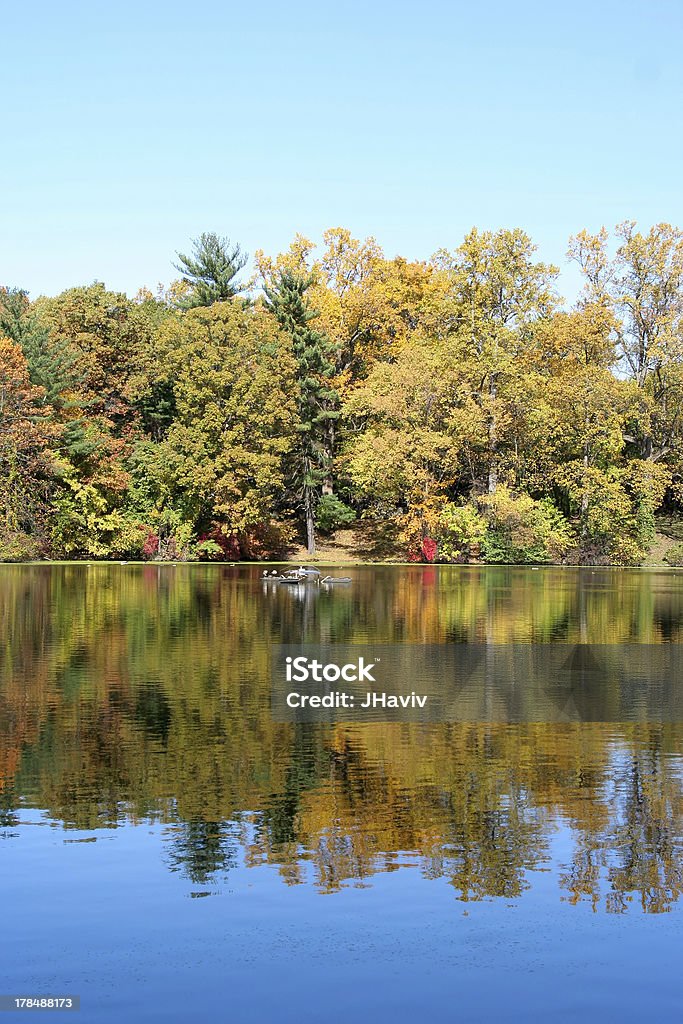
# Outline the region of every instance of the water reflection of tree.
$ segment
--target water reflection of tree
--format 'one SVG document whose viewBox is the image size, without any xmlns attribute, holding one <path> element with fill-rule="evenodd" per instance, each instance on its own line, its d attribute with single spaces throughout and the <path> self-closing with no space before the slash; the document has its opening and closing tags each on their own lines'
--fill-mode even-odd
<svg viewBox="0 0 683 1024">
<path fill-rule="evenodd" d="M 650 911 L 667 910 L 681 895 L 683 801 L 680 762 L 681 726 L 551 726 L 419 725 L 289 726 L 273 723 L 269 711 L 269 643 L 293 639 L 362 641 L 368 636 L 422 642 L 489 637 L 498 643 L 516 639 L 682 639 L 676 594 L 648 574 L 552 575 L 511 570 L 381 571 L 345 591 L 294 600 L 284 587 L 265 600 L 257 570 L 147 566 L 138 568 L 67 566 L 56 569 L 12 567 L 0 588 L 0 627 L 8 640 L 0 670 L 0 805 L 9 822 L 22 797 L 70 825 L 94 829 L 123 820 L 156 819 L 168 824 L 168 864 L 202 886 L 244 856 L 248 864 L 274 863 L 288 883 L 312 876 L 323 891 L 367 882 L 375 872 L 411 863 L 429 877 L 448 879 L 461 899 L 520 896 L 528 882 L 528 872 L 544 864 L 556 821 L 569 822 L 574 840 L 574 854 L 560 881 L 567 898 L 618 912 L 632 902 Z M 254 816 L 249 835 L 235 825 L 246 811 Z"/>
<path fill-rule="evenodd" d="M 0 829 L 6 830 L 11 829 L 17 826 L 19 822 L 19 817 L 16 812 L 19 805 L 19 796 L 10 788 L 5 789 L 0 789 Z M 0 838 L 2 837 L 2 833 L 0 833 Z"/>
<path fill-rule="evenodd" d="M 609 898 L 610 910 L 624 910 L 628 893 L 638 893 L 644 911 L 654 912 L 668 910 L 680 897 L 683 885 L 682 847 L 680 829 L 682 806 L 680 788 L 677 793 L 663 772 L 661 759 L 654 750 L 639 750 L 629 755 L 617 785 L 624 788 L 622 816 L 614 831 L 615 863 L 610 867 L 609 878 L 612 891 Z"/>
<path fill-rule="evenodd" d="M 274 850 L 286 849 L 297 842 L 302 794 L 314 788 L 325 775 L 329 767 L 331 755 L 321 742 L 316 742 L 317 731 L 305 723 L 292 726 L 292 738 L 289 761 L 282 788 L 271 795 L 259 817 L 256 839 L 257 844 L 261 837 L 267 836 L 267 845 Z"/>
<path fill-rule="evenodd" d="M 203 885 L 210 884 L 238 863 L 238 854 L 240 846 L 234 823 L 205 821 L 200 819 L 193 819 L 188 821 L 181 821 L 165 829 L 167 863 L 172 871 L 180 871 L 196 884 Z"/>
<path fill-rule="evenodd" d="M 654 732 L 649 743 L 628 751 L 620 749 L 610 773 L 610 804 L 613 811 L 606 820 L 579 833 L 572 863 L 562 877 L 563 886 L 569 891 L 571 901 L 589 900 L 595 910 L 603 898 L 607 911 L 620 913 L 636 899 L 645 913 L 667 911 L 680 897 L 683 890 L 683 839 L 681 835 L 681 823 L 683 816 L 683 792 L 679 771 L 666 771 L 667 756 L 661 749 L 662 733 Z"/>
</svg>

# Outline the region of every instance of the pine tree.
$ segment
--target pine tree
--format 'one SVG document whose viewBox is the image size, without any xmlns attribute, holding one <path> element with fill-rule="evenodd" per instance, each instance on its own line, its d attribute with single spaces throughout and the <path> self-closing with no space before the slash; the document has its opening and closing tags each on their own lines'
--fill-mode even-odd
<svg viewBox="0 0 683 1024">
<path fill-rule="evenodd" d="M 334 348 L 326 335 L 315 330 L 310 323 L 318 314 L 310 308 L 306 295 L 307 290 L 313 282 L 312 276 L 283 269 L 273 284 L 265 289 L 267 305 L 291 340 L 297 367 L 299 432 L 299 441 L 296 451 L 295 476 L 305 522 L 308 554 L 315 554 L 316 509 L 319 502 L 322 485 L 330 477 L 332 457 L 328 441 L 331 423 L 339 417 L 339 397 L 329 381 L 334 373 Z"/>
<path fill-rule="evenodd" d="M 181 253 L 177 254 L 180 262 L 173 265 L 183 276 L 183 281 L 190 286 L 189 295 L 180 300 L 179 306 L 186 309 L 201 306 L 210 306 L 216 302 L 231 300 L 244 290 L 244 286 L 234 279 L 245 266 L 248 258 L 238 244 L 234 244 L 227 238 L 219 237 L 215 232 L 201 233 L 200 238 L 192 240 L 193 254 L 189 256 Z"/>
</svg>

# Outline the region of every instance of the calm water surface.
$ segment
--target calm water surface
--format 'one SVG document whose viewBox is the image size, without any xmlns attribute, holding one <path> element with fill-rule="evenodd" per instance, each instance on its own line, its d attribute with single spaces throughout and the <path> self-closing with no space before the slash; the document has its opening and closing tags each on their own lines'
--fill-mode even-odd
<svg viewBox="0 0 683 1024">
<path fill-rule="evenodd" d="M 681 1021 L 683 1012 L 680 976 L 683 872 L 683 723 L 412 723 L 276 724 L 270 713 L 270 659 L 272 644 L 310 642 L 445 644 L 467 642 L 682 643 L 683 575 L 674 572 L 446 567 L 354 567 L 352 585 L 343 589 L 263 587 L 260 567 L 141 565 L 0 566 L 0 878 L 3 933 L 0 993 L 81 994 L 80 1021 L 327 1021 Z"/>
</svg>

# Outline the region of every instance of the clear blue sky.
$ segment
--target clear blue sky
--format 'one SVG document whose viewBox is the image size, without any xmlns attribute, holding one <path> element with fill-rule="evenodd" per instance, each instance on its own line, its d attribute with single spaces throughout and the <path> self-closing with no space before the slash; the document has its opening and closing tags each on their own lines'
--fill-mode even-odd
<svg viewBox="0 0 683 1024">
<path fill-rule="evenodd" d="M 401 0 L 233 3 L 225 0 L 73 4 L 67 1 L 5 5 L 0 83 L 3 99 L 0 171 L 0 283 L 27 287 L 33 296 L 98 279 L 133 294 L 140 285 L 172 280 L 174 254 L 204 229 L 228 235 L 249 250 L 280 251 L 297 230 L 317 240 L 324 228 L 343 224 L 359 235 L 373 234 L 389 254 L 426 259 L 438 246 L 455 247 L 469 227 L 521 226 L 533 236 L 542 258 L 563 266 L 563 291 L 572 297 L 577 283 L 564 258 L 569 233 L 631 218 L 646 226 L 663 219 L 683 226 L 683 2 L 679 0 L 604 0 L 405 3 Z"/>
</svg>

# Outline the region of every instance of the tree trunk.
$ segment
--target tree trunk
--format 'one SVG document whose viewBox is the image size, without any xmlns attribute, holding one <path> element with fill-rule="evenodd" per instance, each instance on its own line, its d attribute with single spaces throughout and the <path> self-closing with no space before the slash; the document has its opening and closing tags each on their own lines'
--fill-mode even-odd
<svg viewBox="0 0 683 1024">
<path fill-rule="evenodd" d="M 649 432 L 643 439 L 642 444 L 642 458 L 645 460 L 652 460 L 653 448 L 652 436 Z"/>
<path fill-rule="evenodd" d="M 313 497 L 311 488 L 305 485 L 304 492 L 304 505 L 306 525 L 307 545 L 307 551 L 308 555 L 314 555 L 316 550 L 315 537 L 315 522 L 313 506 Z"/>
<path fill-rule="evenodd" d="M 496 492 L 498 480 L 498 449 L 497 426 L 495 413 L 492 408 L 489 418 L 488 432 L 489 450 L 488 494 L 492 494 Z M 490 386 L 490 396 L 494 403 L 497 396 L 497 382 L 494 374 L 492 375 Z"/>
<path fill-rule="evenodd" d="M 584 466 L 583 485 L 584 491 L 581 498 L 580 527 L 582 540 L 585 541 L 588 535 L 588 517 L 589 503 L 588 496 L 585 490 L 587 486 L 587 481 L 590 458 L 590 451 L 588 443 L 584 444 L 583 464 Z M 588 419 L 586 416 L 585 425 L 586 432 L 588 430 Z"/>
<path fill-rule="evenodd" d="M 490 465 L 488 476 L 488 493 L 493 494 L 496 492 L 498 480 L 498 473 L 496 464 L 492 461 Z"/>
<path fill-rule="evenodd" d="M 335 422 L 333 419 L 328 421 L 327 434 L 327 449 L 325 453 L 325 458 L 326 466 L 329 468 L 322 483 L 322 495 L 333 495 L 333 479 L 331 473 L 331 468 L 333 463 L 335 443 Z"/>
</svg>

